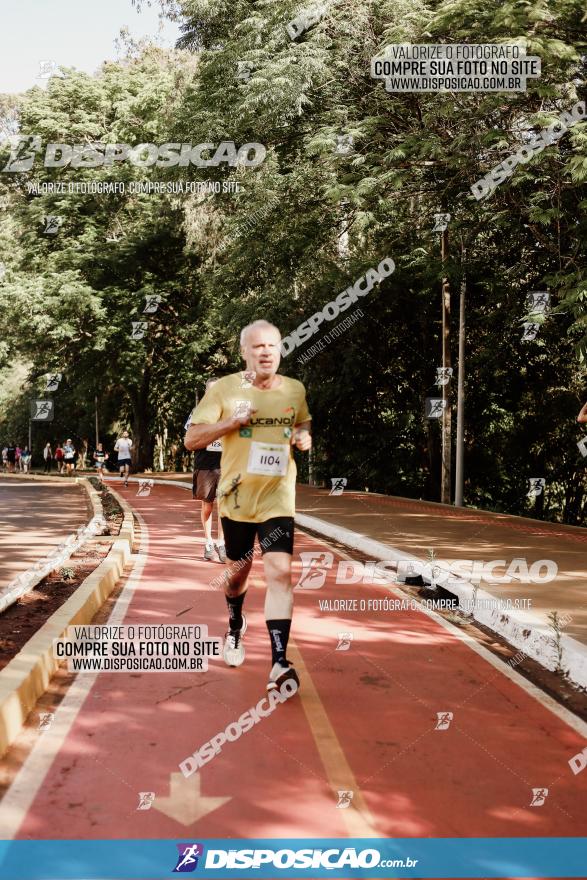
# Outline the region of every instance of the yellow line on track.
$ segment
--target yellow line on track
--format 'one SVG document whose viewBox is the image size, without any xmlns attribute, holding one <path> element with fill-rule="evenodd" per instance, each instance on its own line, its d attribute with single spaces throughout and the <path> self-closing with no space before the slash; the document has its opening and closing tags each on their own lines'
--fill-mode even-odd
<svg viewBox="0 0 587 880">
<path fill-rule="evenodd" d="M 301 682 L 299 694 L 306 717 L 329 782 L 333 790 L 333 807 L 338 797 L 338 790 L 353 791 L 351 806 L 340 810 L 342 818 L 346 826 L 349 838 L 375 838 L 383 836 L 375 830 L 375 823 L 340 743 L 316 688 L 296 643 L 290 638 L 288 646 L 288 653 L 299 674 Z"/>
</svg>

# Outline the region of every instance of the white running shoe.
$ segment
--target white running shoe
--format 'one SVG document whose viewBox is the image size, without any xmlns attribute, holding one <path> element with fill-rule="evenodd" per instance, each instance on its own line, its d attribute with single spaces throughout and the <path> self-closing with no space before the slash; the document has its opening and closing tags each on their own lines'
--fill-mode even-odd
<svg viewBox="0 0 587 880">
<path fill-rule="evenodd" d="M 208 561 L 212 560 L 214 556 L 214 545 L 212 541 L 206 542 L 205 546 L 204 555 L 204 559 Z"/>
<path fill-rule="evenodd" d="M 295 682 L 298 689 L 300 683 L 296 670 L 290 662 L 286 660 L 284 663 L 276 662 L 272 667 L 267 685 L 267 691 L 276 690 L 280 690 L 284 682 L 290 680 Z"/>
<path fill-rule="evenodd" d="M 223 657 L 225 662 L 228 666 L 235 667 L 241 666 L 245 658 L 245 650 L 242 640 L 247 628 L 247 623 L 245 615 L 243 613 L 243 624 L 240 630 L 234 632 L 229 630 L 225 636 L 223 651 Z"/>
<path fill-rule="evenodd" d="M 218 555 L 218 557 L 221 563 L 226 563 L 226 551 L 224 542 L 216 542 L 214 546 Z"/>
</svg>

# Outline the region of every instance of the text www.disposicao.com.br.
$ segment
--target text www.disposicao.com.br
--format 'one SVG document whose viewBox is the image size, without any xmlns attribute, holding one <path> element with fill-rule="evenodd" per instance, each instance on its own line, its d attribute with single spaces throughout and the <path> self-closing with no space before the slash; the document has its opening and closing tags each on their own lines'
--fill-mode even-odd
<svg viewBox="0 0 587 880">
<path fill-rule="evenodd" d="M 162 657 L 112 658 L 100 657 L 98 658 L 69 658 L 68 665 L 71 671 L 78 672 L 123 671 L 175 671 L 179 670 L 194 671 L 202 671 L 202 657 Z"/>
</svg>

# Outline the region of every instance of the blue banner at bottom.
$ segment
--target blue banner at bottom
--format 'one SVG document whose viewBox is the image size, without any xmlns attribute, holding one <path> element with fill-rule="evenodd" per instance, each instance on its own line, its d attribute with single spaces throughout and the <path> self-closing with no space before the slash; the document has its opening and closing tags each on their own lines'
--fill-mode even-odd
<svg viewBox="0 0 587 880">
<path fill-rule="evenodd" d="M 221 880 L 236 878 L 315 878 L 332 877 L 391 878 L 587 878 L 587 838 L 482 838 L 390 839 L 378 838 L 356 839 L 191 839 L 186 836 L 180 840 L 132 840 L 0 841 L 0 880 L 157 880 L 182 874 Z"/>
</svg>

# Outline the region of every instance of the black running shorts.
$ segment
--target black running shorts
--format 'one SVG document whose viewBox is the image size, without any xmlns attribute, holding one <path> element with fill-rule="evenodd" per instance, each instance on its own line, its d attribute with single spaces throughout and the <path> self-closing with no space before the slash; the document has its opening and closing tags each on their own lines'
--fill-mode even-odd
<svg viewBox="0 0 587 880">
<path fill-rule="evenodd" d="M 245 559 L 252 559 L 256 536 L 258 538 L 262 554 L 270 552 L 282 552 L 293 554 L 294 526 L 294 517 L 275 517 L 261 523 L 253 523 L 236 521 L 226 517 L 221 518 L 225 542 L 227 558 L 231 561 L 235 562 Z"/>
</svg>

